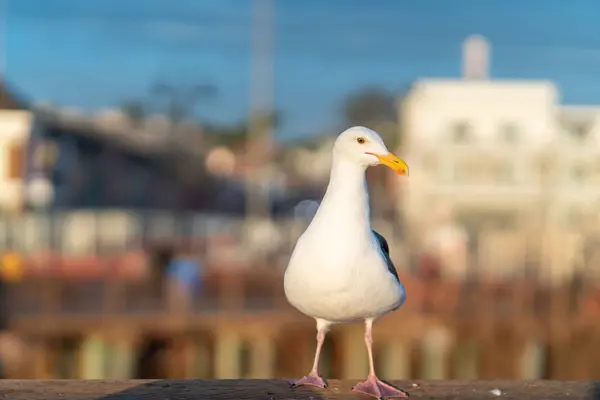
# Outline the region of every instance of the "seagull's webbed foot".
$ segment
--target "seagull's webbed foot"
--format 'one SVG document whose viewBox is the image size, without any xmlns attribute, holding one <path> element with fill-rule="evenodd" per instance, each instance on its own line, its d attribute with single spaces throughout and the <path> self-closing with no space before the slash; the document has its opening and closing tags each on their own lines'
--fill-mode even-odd
<svg viewBox="0 0 600 400">
<path fill-rule="evenodd" d="M 384 382 L 380 380 L 374 375 L 370 375 L 366 380 L 356 385 L 352 388 L 352 391 L 356 392 L 382 400 L 386 398 L 408 398 L 408 393 L 407 393 Z"/>
<path fill-rule="evenodd" d="M 292 383 L 292 388 L 305 385 L 315 386 L 321 388 L 327 388 L 327 384 L 323 378 L 319 376 L 316 372 L 311 372 L 310 374 L 301 378 L 297 380 Z"/>
</svg>

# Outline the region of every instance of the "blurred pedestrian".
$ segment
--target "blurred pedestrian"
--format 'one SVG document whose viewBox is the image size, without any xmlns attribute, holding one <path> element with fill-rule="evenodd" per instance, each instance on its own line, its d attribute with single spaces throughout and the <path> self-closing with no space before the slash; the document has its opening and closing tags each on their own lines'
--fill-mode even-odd
<svg viewBox="0 0 600 400">
<path fill-rule="evenodd" d="M 198 256 L 190 252 L 186 252 L 173 258 L 168 267 L 167 272 L 169 300 L 170 309 L 176 312 L 182 312 L 190 309 L 192 305 L 194 296 L 200 291 L 202 278 L 203 266 Z"/>
<path fill-rule="evenodd" d="M 154 297 L 160 299 L 164 298 L 165 292 L 168 266 L 173 257 L 174 251 L 171 246 L 162 244 L 160 245 L 153 246 L 149 252 L 150 266 L 149 273 L 149 279 L 151 292 Z"/>
</svg>

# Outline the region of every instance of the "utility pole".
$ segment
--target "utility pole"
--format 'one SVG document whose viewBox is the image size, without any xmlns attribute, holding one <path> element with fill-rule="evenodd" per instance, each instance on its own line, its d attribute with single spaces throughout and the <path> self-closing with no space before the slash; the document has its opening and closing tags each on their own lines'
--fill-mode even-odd
<svg viewBox="0 0 600 400">
<path fill-rule="evenodd" d="M 268 195 L 264 189 L 264 184 L 271 165 L 271 156 L 268 151 L 261 151 L 260 147 L 271 143 L 273 126 L 274 68 L 273 52 L 274 42 L 274 0 L 254 0 L 253 33 L 252 45 L 250 118 L 247 136 L 248 143 L 246 177 L 246 205 L 247 221 L 251 226 L 254 221 L 262 219 L 268 219 L 270 215 L 270 204 Z"/>
</svg>

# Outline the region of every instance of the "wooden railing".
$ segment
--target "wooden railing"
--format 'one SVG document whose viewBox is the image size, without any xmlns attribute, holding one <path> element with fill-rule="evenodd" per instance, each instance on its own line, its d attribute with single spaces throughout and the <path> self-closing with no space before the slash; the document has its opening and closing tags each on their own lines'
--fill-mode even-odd
<svg viewBox="0 0 600 400">
<path fill-rule="evenodd" d="M 139 282 L 95 281 L 84 283 L 43 279 L 26 281 L 11 287 L 8 300 L 13 312 L 11 323 L 14 332 L 28 343 L 30 350 L 26 359 L 40 357 L 47 366 L 31 372 L 27 363 L 11 377 L 43 377 L 45 370 L 55 376 L 57 343 L 65 338 L 76 338 L 81 349 L 88 338 L 101 338 L 110 349 L 123 339 L 133 355 L 151 337 L 165 339 L 169 363 L 160 361 L 169 375 L 151 375 L 170 378 L 189 376 L 168 365 L 180 363 L 179 346 L 209 350 L 202 360 L 214 370 L 203 377 L 247 376 L 230 373 L 219 375 L 215 366 L 225 355 L 219 355 L 228 337 L 234 337 L 235 356 L 240 364 L 242 347 L 259 348 L 250 354 L 264 354 L 264 339 L 267 335 L 271 354 L 277 356 L 264 371 L 257 369 L 265 377 L 285 377 L 304 373 L 311 361 L 314 342 L 314 321 L 293 310 L 284 298 L 281 274 L 265 271 L 245 275 L 239 271 L 221 272 L 209 271 L 200 291 L 187 298 L 179 287 L 148 280 Z M 449 366 L 440 378 L 472 376 L 457 370 L 459 365 L 475 369 L 479 378 L 502 378 L 549 377 L 563 379 L 591 379 L 600 369 L 595 356 L 600 348 L 600 318 L 585 304 L 595 301 L 591 289 L 575 292 L 568 286 L 551 290 L 527 282 L 479 283 L 464 284 L 421 281 L 404 275 L 409 296 L 405 306 L 400 311 L 377 322 L 378 359 L 386 359 L 388 377 L 425 377 L 438 376 L 432 366 Z M 364 347 L 361 327 L 348 324 L 337 328 L 329 338 L 335 343 L 336 353 L 330 356 L 332 377 L 355 377 L 353 366 L 363 362 L 352 355 Z M 537 371 L 524 373 L 522 363 L 525 358 L 540 365 L 524 369 Z M 546 356 L 528 356 L 526 350 L 539 348 Z M 475 343 L 475 355 L 462 347 Z M 67 377 L 88 376 L 81 373 L 69 373 Z M 132 373 L 117 378 L 143 376 Z"/>
<path fill-rule="evenodd" d="M 185 287 L 176 281 L 143 279 L 135 281 L 124 281 L 105 279 L 74 281 L 49 277 L 30 278 L 15 284 L 7 284 L 7 300 L 11 316 L 57 315 L 132 315 L 148 313 L 246 313 L 288 310 L 289 306 L 284 296 L 281 272 L 272 270 L 250 271 L 227 271 L 221 272 L 213 270 L 205 273 L 198 290 L 186 294 Z M 578 288 L 568 284 L 554 288 L 543 287 L 528 281 L 466 283 L 462 282 L 424 282 L 409 275 L 401 276 L 407 288 L 408 298 L 403 310 L 413 313 L 475 318 L 479 314 L 494 315 L 500 318 L 507 318 L 524 315 L 537 317 L 562 316 L 568 318 L 587 313 L 596 313 L 600 292 L 597 287 Z"/>
</svg>

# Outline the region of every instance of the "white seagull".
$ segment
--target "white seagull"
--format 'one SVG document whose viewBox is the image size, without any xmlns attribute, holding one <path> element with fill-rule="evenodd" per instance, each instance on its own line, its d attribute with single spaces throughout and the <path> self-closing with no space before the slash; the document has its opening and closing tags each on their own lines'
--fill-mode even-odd
<svg viewBox="0 0 600 400">
<path fill-rule="evenodd" d="M 317 345 L 313 367 L 308 375 L 294 382 L 293 386 L 308 385 L 326 388 L 326 383 L 318 372 L 319 357 L 326 333 L 333 324 L 365 320 L 365 341 L 368 352 L 370 371 L 367 379 L 353 387 L 354 391 L 381 399 L 385 397 L 409 397 L 406 393 L 378 379 L 374 370 L 372 347 L 372 326 L 375 319 L 399 308 L 406 299 L 405 289 L 389 256 L 389 249 L 386 239 L 371 228 L 368 195 L 365 173 L 368 167 L 383 164 L 401 175 L 408 175 L 408 165 L 389 151 L 380 136 L 374 131 L 364 127 L 352 127 L 341 133 L 335 141 L 330 181 L 321 205 L 307 229 L 298 240 L 285 272 L 284 281 L 285 294 L 290 304 L 306 315 L 316 319 L 317 335 Z"/>
</svg>

